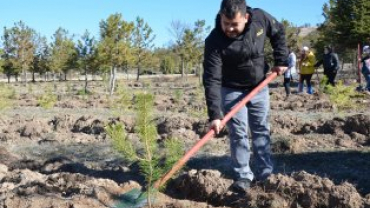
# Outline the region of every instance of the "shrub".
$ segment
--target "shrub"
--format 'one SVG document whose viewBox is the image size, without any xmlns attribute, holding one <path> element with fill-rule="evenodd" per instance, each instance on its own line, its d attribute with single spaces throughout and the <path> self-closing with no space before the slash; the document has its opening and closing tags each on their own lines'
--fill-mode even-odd
<svg viewBox="0 0 370 208">
<path fill-rule="evenodd" d="M 42 108 L 48 109 L 53 107 L 57 101 L 57 96 L 54 94 L 53 94 L 51 89 L 46 89 L 45 93 L 38 97 L 37 99 L 39 106 L 44 107 Z"/>
<path fill-rule="evenodd" d="M 364 96 L 360 94 L 354 89 L 356 88 L 355 84 L 348 86 L 344 85 L 342 81 L 337 81 L 339 82 L 335 85 L 337 86 L 325 85 L 324 88 L 324 92 L 329 95 L 329 98 L 332 104 L 336 106 L 336 108 L 340 111 L 346 109 L 352 109 L 359 106 L 354 98 Z"/>
<path fill-rule="evenodd" d="M 16 98 L 16 93 L 15 89 L 5 84 L 1 84 L 0 87 L 0 96 L 1 94 L 0 103 L 0 110 L 6 109 L 7 108 L 11 106 L 12 106 L 13 101 L 12 100 Z"/>
</svg>

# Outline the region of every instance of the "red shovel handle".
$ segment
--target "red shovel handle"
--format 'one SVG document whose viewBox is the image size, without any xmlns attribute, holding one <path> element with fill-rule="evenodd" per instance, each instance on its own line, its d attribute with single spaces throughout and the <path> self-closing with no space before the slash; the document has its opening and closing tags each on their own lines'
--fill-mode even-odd
<svg viewBox="0 0 370 208">
<path fill-rule="evenodd" d="M 172 176 L 174 174 L 189 160 L 191 156 L 192 156 L 207 142 L 212 138 L 215 133 L 216 132 L 212 129 L 205 135 L 181 158 L 179 160 L 172 168 L 170 171 L 169 171 L 157 181 L 155 182 L 154 187 L 154 188 L 158 188 L 167 182 Z M 244 106 L 263 88 L 268 85 L 269 82 L 276 78 L 277 74 L 276 72 L 273 72 L 262 82 L 256 87 L 245 97 L 235 106 L 227 113 L 221 122 L 221 127 L 224 127 L 226 124 L 232 117 L 234 115 Z"/>
</svg>

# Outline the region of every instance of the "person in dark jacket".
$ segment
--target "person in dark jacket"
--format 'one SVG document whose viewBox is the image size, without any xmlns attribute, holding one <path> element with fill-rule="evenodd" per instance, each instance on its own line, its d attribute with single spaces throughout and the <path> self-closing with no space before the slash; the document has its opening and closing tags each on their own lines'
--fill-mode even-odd
<svg viewBox="0 0 370 208">
<path fill-rule="evenodd" d="M 324 49 L 324 54 L 321 60 L 318 61 L 315 65 L 315 67 L 318 67 L 323 64 L 324 72 L 324 74 L 327 78 L 327 83 L 325 84 L 330 84 L 333 86 L 335 86 L 335 78 L 339 69 L 339 61 L 338 56 L 333 50 L 330 46 L 325 46 Z"/>
<path fill-rule="evenodd" d="M 284 27 L 276 19 L 266 12 L 260 9 L 253 9 L 247 6 L 245 0 L 223 0 L 216 21 L 216 25 L 205 41 L 204 60 L 203 64 L 204 70 L 203 80 L 210 124 L 217 134 L 221 131 L 221 119 L 234 105 L 266 78 L 266 66 L 264 56 L 264 44 L 267 36 L 270 40 L 273 49 L 274 63 L 272 70 L 280 75 L 287 69 L 288 50 L 286 46 Z M 243 108 L 233 116 L 227 124 L 230 140 L 231 156 L 233 169 L 236 174 L 235 180 L 231 188 L 238 192 L 245 192 L 249 187 L 252 180 L 264 180 L 271 174 L 273 167 L 271 160 L 270 145 L 269 111 L 270 107 L 269 98 L 269 90 L 266 86 Z M 249 165 L 250 153 L 248 127 L 251 133 L 253 151 L 257 166 L 257 170 L 253 173 Z"/>
<path fill-rule="evenodd" d="M 366 92 L 370 92 L 370 47 L 369 45 L 365 45 L 363 48 L 363 58 L 361 60 L 362 65 L 362 69 L 361 71 L 367 83 L 365 88 Z"/>
</svg>

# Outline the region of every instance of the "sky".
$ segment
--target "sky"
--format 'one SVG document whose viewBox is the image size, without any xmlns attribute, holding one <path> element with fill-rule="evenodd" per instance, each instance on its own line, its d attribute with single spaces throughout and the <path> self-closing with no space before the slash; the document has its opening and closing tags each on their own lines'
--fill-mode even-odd
<svg viewBox="0 0 370 208">
<path fill-rule="evenodd" d="M 165 47 L 175 39 L 170 32 L 170 26 L 172 21 L 179 21 L 191 26 L 198 20 L 206 20 L 206 25 L 213 26 L 216 13 L 218 12 L 221 0 L 0 0 L 0 6 L 1 10 L 0 15 L 0 35 L 2 36 L 4 27 L 10 28 L 17 22 L 22 21 L 37 32 L 47 37 L 50 42 L 52 36 L 59 27 L 66 29 L 70 35 L 74 34 L 77 37 L 83 34 L 87 29 L 97 40 L 99 37 L 99 22 L 106 19 L 112 14 L 121 13 L 124 21 L 134 21 L 138 16 L 144 19 L 152 29 L 156 36 L 154 43 L 156 47 Z M 322 7 L 329 0 L 247 0 L 248 5 L 255 8 L 261 8 L 271 14 L 278 20 L 285 19 L 297 26 L 301 26 L 307 23 L 315 27 L 319 23 L 323 22 Z"/>
</svg>

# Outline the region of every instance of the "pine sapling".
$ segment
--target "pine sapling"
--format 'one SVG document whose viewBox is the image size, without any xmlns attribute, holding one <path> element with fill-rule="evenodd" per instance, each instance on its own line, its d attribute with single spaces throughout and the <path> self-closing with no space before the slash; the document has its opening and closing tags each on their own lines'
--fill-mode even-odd
<svg viewBox="0 0 370 208">
<path fill-rule="evenodd" d="M 177 103 L 179 103 L 182 98 L 184 93 L 182 89 L 176 89 L 174 92 L 174 101 Z"/>
<path fill-rule="evenodd" d="M 57 101 L 57 96 L 54 94 L 53 94 L 52 90 L 48 88 L 49 89 L 46 89 L 45 93 L 38 97 L 37 101 L 40 106 L 46 109 L 52 108 Z"/>
<path fill-rule="evenodd" d="M 153 121 L 153 111 L 154 96 L 146 93 L 141 93 L 136 95 L 137 104 L 136 107 L 137 114 L 136 125 L 136 131 L 139 135 L 140 139 L 140 145 L 135 145 L 127 138 L 122 124 L 117 124 L 106 127 L 107 134 L 112 138 L 114 148 L 119 152 L 127 159 L 133 162 L 138 162 L 141 173 L 145 177 L 146 183 L 146 194 L 149 207 L 152 207 L 152 202 L 157 190 L 153 188 L 153 184 L 166 172 L 170 169 L 175 162 L 182 156 L 183 148 L 179 141 L 175 139 L 167 139 L 164 143 L 164 150 L 159 147 L 157 139 L 158 135 L 156 127 Z"/>
<path fill-rule="evenodd" d="M 6 109 L 7 108 L 11 106 L 13 101 L 11 100 L 15 98 L 15 89 L 8 86 L 5 86 L 5 84 L 1 84 L 0 87 L 0 96 L 1 94 L 0 103 L 0 110 Z"/>
<path fill-rule="evenodd" d="M 338 82 L 335 86 L 327 85 L 325 89 L 325 93 L 329 94 L 329 98 L 332 104 L 333 103 L 339 111 L 346 109 L 357 107 L 358 105 L 356 102 L 355 97 L 359 97 L 359 93 L 355 91 L 355 84 L 351 86 L 348 86 L 344 85 L 342 81 L 338 81 Z"/>
</svg>

